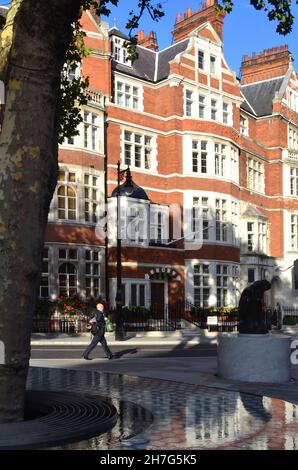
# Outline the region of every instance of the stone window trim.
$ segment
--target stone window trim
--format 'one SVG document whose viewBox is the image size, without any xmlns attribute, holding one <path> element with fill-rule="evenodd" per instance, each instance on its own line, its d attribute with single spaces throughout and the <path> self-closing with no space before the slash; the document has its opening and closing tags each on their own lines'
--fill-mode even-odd
<svg viewBox="0 0 298 470">
<path fill-rule="evenodd" d="M 221 178 L 233 181 L 238 184 L 239 180 L 239 154 L 238 149 L 229 142 L 220 140 L 215 138 L 211 140 L 206 136 L 198 137 L 191 137 L 191 150 L 192 154 L 191 167 L 188 173 L 192 175 L 197 175 L 215 178 Z M 189 159 L 186 165 L 190 166 Z"/>
<path fill-rule="evenodd" d="M 94 225 L 95 222 L 90 221 L 86 221 L 86 209 L 85 202 L 91 202 L 97 205 L 96 211 L 99 216 L 104 208 L 104 200 L 101 183 L 103 178 L 103 172 L 92 167 L 72 164 L 67 165 L 60 162 L 59 167 L 59 172 L 67 172 L 75 175 L 75 182 L 62 181 L 58 181 L 58 185 L 56 189 L 51 203 L 49 217 L 49 222 L 59 224 L 90 225 Z M 76 219 L 60 219 L 58 211 L 58 190 L 59 186 L 65 185 L 68 184 L 76 193 L 76 207 L 77 205 Z M 87 194 L 91 198 L 85 199 L 86 194 L 85 190 L 86 188 L 85 179 L 88 175 L 90 182 L 96 177 L 98 182 L 97 193 L 97 200 L 92 199 L 93 193 Z M 90 205 L 90 214 L 94 212 L 92 207 Z M 90 190 L 96 189 L 90 185 Z"/>
<path fill-rule="evenodd" d="M 255 191 L 264 194 L 265 190 L 265 166 L 264 162 L 257 158 L 248 156 L 247 161 L 247 186 L 249 190 Z"/>
<path fill-rule="evenodd" d="M 224 193 L 222 199 L 217 193 L 205 191 L 189 191 L 185 194 L 184 205 L 184 218 L 186 226 L 192 231 L 188 235 L 193 237 L 194 229 L 199 227 L 199 235 L 198 239 L 203 241 L 208 240 L 208 244 L 212 245 L 214 244 L 227 245 L 239 247 L 240 243 L 240 234 L 239 230 L 240 222 L 240 202 L 232 196 Z M 201 232 L 204 227 L 203 235 Z"/>
<path fill-rule="evenodd" d="M 117 77 L 115 80 L 114 103 L 118 106 L 120 106 L 133 111 L 143 111 L 143 87 L 141 84 L 125 79 L 127 78 Z"/>
<path fill-rule="evenodd" d="M 116 36 L 112 36 L 112 49 L 113 59 L 117 62 L 125 65 L 129 67 L 133 66 L 132 65 L 131 61 L 127 57 L 127 51 L 124 45 L 125 40 Z"/>
<path fill-rule="evenodd" d="M 156 204 L 150 203 L 150 242 L 161 243 L 167 243 L 169 239 L 169 206 Z"/>
<path fill-rule="evenodd" d="M 76 149 L 86 152 L 94 154 L 103 154 L 103 148 L 102 144 L 103 138 L 103 112 L 89 105 L 90 106 L 85 105 L 81 109 L 82 122 L 78 126 L 77 131 L 78 129 L 79 134 L 71 137 L 72 138 L 65 139 L 61 147 L 70 148 L 73 150 Z"/>
<path fill-rule="evenodd" d="M 264 220 L 259 218 L 254 218 L 256 219 L 246 220 L 247 236 L 247 251 L 251 253 L 260 253 L 267 254 L 268 250 L 268 222 Z"/>
<path fill-rule="evenodd" d="M 192 218 L 191 224 L 192 228 L 192 232 L 195 239 L 210 240 L 210 228 L 211 216 L 208 197 L 201 197 L 193 197 Z"/>
<path fill-rule="evenodd" d="M 43 263 L 48 263 L 48 273 L 42 273 L 47 275 L 48 279 L 48 297 L 42 295 L 42 288 L 45 287 L 45 283 L 40 282 L 40 298 L 49 298 L 53 300 L 59 296 L 59 271 L 61 266 L 66 263 L 70 263 L 75 266 L 77 274 L 77 292 L 84 300 L 86 297 L 86 287 L 88 287 L 86 280 L 88 277 L 94 283 L 95 277 L 98 281 L 98 292 L 94 292 L 97 296 L 101 295 L 101 285 L 102 269 L 104 257 L 103 247 L 92 245 L 52 243 L 47 242 L 44 246 L 44 252 Z M 91 274 L 86 267 L 86 261 L 98 265 L 94 272 L 91 266 Z M 92 253 L 90 260 L 86 260 L 88 251 Z M 92 289 L 97 286 L 91 285 Z"/>
<path fill-rule="evenodd" d="M 214 121 L 224 125 L 233 126 L 232 117 L 232 101 L 228 98 L 221 94 L 198 86 L 190 85 L 185 85 L 184 90 L 184 114 L 185 118 L 200 119 L 213 122 Z"/>
<path fill-rule="evenodd" d="M 122 167 L 126 169 L 128 165 L 135 170 L 140 170 L 146 172 L 156 172 L 157 168 L 157 137 L 152 132 L 135 129 L 135 128 L 126 127 L 122 129 L 121 136 L 121 157 Z"/>
<path fill-rule="evenodd" d="M 288 128 L 288 146 L 289 150 L 291 150 L 298 151 L 298 127 L 291 125 L 289 125 Z"/>
<path fill-rule="evenodd" d="M 186 296 L 192 304 L 197 304 L 198 306 L 207 308 L 212 307 L 214 308 L 228 306 L 238 306 L 239 300 L 240 265 L 241 264 L 216 260 L 195 259 L 197 260 L 188 260 L 186 288 Z M 196 292 L 195 289 L 200 289 L 200 292 Z M 205 295 L 203 291 L 204 287 L 206 290 Z M 203 302 L 203 297 L 205 297 L 205 302 Z"/>
<path fill-rule="evenodd" d="M 249 136 L 249 119 L 246 117 L 242 115 L 240 115 L 240 134 L 245 136 Z"/>
</svg>

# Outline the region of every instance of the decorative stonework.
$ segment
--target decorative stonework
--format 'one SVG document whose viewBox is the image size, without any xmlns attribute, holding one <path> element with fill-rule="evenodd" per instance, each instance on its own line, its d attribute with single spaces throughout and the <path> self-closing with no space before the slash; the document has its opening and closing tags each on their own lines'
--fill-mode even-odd
<svg viewBox="0 0 298 470">
<path fill-rule="evenodd" d="M 149 273 L 145 274 L 145 279 L 148 280 L 149 280 L 155 275 L 163 274 L 166 275 L 176 281 L 181 281 L 181 276 L 174 270 L 170 267 L 164 267 L 160 268 L 155 268 L 151 269 Z"/>
</svg>

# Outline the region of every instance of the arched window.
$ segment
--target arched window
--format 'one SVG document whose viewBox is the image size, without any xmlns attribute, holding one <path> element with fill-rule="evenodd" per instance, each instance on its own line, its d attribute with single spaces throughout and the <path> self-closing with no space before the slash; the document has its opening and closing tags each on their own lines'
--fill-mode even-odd
<svg viewBox="0 0 298 470">
<path fill-rule="evenodd" d="M 58 190 L 58 218 L 66 220 L 76 220 L 76 194 L 73 188 L 65 185 L 66 186 L 60 186 Z"/>
<path fill-rule="evenodd" d="M 74 264 L 70 263 L 64 263 L 60 266 L 59 271 L 59 296 L 65 296 L 65 295 L 69 296 L 77 293 L 77 270 Z"/>
</svg>

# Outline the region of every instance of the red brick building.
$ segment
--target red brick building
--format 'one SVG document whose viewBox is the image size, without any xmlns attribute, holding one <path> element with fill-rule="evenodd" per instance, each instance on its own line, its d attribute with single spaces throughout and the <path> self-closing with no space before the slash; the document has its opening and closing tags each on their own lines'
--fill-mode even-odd
<svg viewBox="0 0 298 470">
<path fill-rule="evenodd" d="M 84 61 L 81 71 L 73 71 L 90 77 L 90 100 L 83 112 L 84 120 L 78 135 L 61 146 L 59 183 L 52 204 L 47 233 L 41 292 L 41 296 L 55 296 L 76 291 L 85 297 L 103 295 L 115 301 L 116 283 L 115 214 L 116 198 L 111 196 L 117 184 L 117 161 L 124 170 L 129 164 L 136 187 L 132 197 L 121 196 L 123 289 L 125 304 L 149 306 L 153 301 L 161 307 L 186 300 L 193 304 L 208 306 L 237 305 L 241 291 L 250 282 L 264 277 L 274 283 L 267 300 L 269 304 L 297 304 L 293 264 L 298 255 L 298 81 L 287 46 L 270 49 L 243 59 L 240 80 L 228 65 L 223 54 L 222 31 L 224 16 L 216 10 L 215 0 L 208 0 L 196 13 L 188 9 L 184 15 L 178 14 L 173 33 L 174 43 L 159 53 L 155 33 L 138 32 L 138 59 L 132 64 L 127 58 L 124 42 L 127 37 L 115 27 L 111 29 L 89 12 L 83 15 L 82 26 L 86 34 L 86 45 L 93 51 Z M 111 208 L 107 241 L 100 229 L 105 200 Z"/>
</svg>

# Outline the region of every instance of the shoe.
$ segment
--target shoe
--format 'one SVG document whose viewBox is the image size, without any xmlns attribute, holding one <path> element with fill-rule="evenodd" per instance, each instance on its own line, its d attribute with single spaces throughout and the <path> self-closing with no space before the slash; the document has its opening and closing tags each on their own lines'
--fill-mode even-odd
<svg viewBox="0 0 298 470">
<path fill-rule="evenodd" d="M 107 359 L 110 360 L 114 358 L 114 356 L 112 355 L 110 356 L 108 356 Z"/>
<path fill-rule="evenodd" d="M 82 355 L 83 359 L 87 360 L 91 360 L 93 359 L 87 356 L 83 356 Z"/>
</svg>

